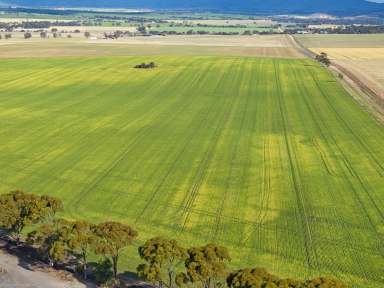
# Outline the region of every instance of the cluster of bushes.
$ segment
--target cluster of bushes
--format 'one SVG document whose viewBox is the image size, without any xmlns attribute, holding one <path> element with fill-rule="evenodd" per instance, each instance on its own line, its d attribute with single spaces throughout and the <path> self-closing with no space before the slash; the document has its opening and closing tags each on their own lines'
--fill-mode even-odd
<svg viewBox="0 0 384 288">
<path fill-rule="evenodd" d="M 126 31 L 116 30 L 117 31 L 106 33 L 105 31 L 104 35 L 104 39 L 117 39 L 126 36 L 132 36 L 132 33 L 130 31 Z"/>
<path fill-rule="evenodd" d="M 142 63 L 135 66 L 134 67 L 134 68 L 139 69 L 152 69 L 156 67 L 156 64 L 153 62 L 149 62 L 151 63 L 146 64 L 148 63 Z"/>
<path fill-rule="evenodd" d="M 51 35 L 53 38 L 57 38 L 62 37 L 62 34 L 57 31 L 57 29 L 52 29 L 51 31 Z M 50 37 L 49 33 L 46 31 L 41 31 L 40 34 L 40 38 L 45 39 Z M 71 34 L 67 34 L 67 38 L 72 38 L 72 35 Z"/>
<path fill-rule="evenodd" d="M 24 35 L 24 39 L 28 39 L 32 38 L 32 33 L 28 32 L 25 32 Z"/>
<path fill-rule="evenodd" d="M 119 287 L 120 283 L 117 277 L 119 260 L 122 250 L 132 244 L 133 240 L 137 238 L 138 232 L 128 225 L 116 222 L 106 222 L 95 224 L 83 220 L 71 221 L 56 218 L 55 214 L 63 209 L 61 202 L 53 197 L 28 194 L 21 191 L 0 195 L 0 226 L 6 233 L 10 237 L 19 243 L 25 227 L 30 226 L 32 231 L 27 234 L 25 242 L 35 247 L 51 266 L 71 260 L 76 262 L 85 279 L 87 279 L 89 257 L 92 253 L 103 256 L 103 260 L 93 270 L 96 279 L 99 283 L 106 283 L 113 287 Z M 156 237 L 147 241 L 138 248 L 139 257 L 145 262 L 137 267 L 137 274 L 147 281 L 161 288 L 173 288 L 185 286 L 211 288 L 221 287 L 240 288 L 346 288 L 345 284 L 333 279 L 321 278 L 305 281 L 279 278 L 260 268 L 238 270 L 231 273 L 227 266 L 231 260 L 228 250 L 224 247 L 212 244 L 199 247 L 183 248 L 177 241 L 160 237 Z"/>
<path fill-rule="evenodd" d="M 4 34 L 4 39 L 7 39 L 5 40 L 10 39 L 12 38 L 12 34 L 8 33 L 6 34 Z M 0 41 L 3 37 L 0 33 Z"/>
<path fill-rule="evenodd" d="M 316 55 L 315 59 L 319 62 L 325 65 L 325 66 L 329 66 L 331 63 L 330 59 L 328 57 L 327 53 L 323 52 L 322 52 L 318 55 Z"/>
</svg>

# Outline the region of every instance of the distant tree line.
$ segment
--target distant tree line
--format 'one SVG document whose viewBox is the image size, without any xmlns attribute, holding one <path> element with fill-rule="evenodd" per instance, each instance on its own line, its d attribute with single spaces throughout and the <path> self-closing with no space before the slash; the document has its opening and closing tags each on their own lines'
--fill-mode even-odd
<svg viewBox="0 0 384 288">
<path fill-rule="evenodd" d="M 310 34 L 377 34 L 384 33 L 384 25 L 352 25 L 332 27 L 309 27 L 306 25 L 303 27 L 287 27 L 285 30 L 286 33 L 291 34 L 301 34 L 305 33 Z"/>
<path fill-rule="evenodd" d="M 234 31 L 211 31 L 208 29 L 202 29 L 212 27 L 227 28 L 246 28 L 246 25 L 238 25 L 240 26 L 232 25 L 227 26 L 223 25 L 214 26 L 216 25 L 196 24 L 188 24 L 174 23 L 169 25 L 169 27 L 194 27 L 198 29 L 190 29 L 186 31 L 166 30 L 159 30 L 155 28 L 160 28 L 160 25 L 156 25 L 154 29 L 150 29 L 154 26 L 150 25 L 139 25 L 136 29 L 139 34 L 143 36 L 154 35 L 164 36 L 167 35 L 257 35 L 276 34 L 280 34 L 283 32 L 278 32 L 273 29 L 277 28 L 280 25 L 276 25 L 272 27 L 259 27 L 262 28 L 268 28 L 270 29 L 260 31 L 255 29 L 254 30 Z M 135 35 L 134 33 L 130 35 Z"/>
<path fill-rule="evenodd" d="M 271 17 L 271 21 L 272 20 L 279 23 L 290 23 L 294 25 L 308 26 L 309 25 L 324 25 L 322 24 L 329 25 L 384 25 L 384 19 L 382 16 L 376 15 L 377 17 L 364 16 L 354 17 L 336 17 L 322 18 L 324 17 L 316 18 L 301 18 L 293 16 L 275 16 Z"/>
<path fill-rule="evenodd" d="M 96 224 L 83 220 L 71 221 L 55 217 L 58 212 L 64 210 L 61 201 L 53 197 L 28 194 L 21 191 L 16 191 L 0 195 L 0 227 L 9 239 L 18 243 L 26 243 L 38 250 L 43 259 L 52 266 L 56 266 L 60 263 L 75 262 L 77 266 L 77 270 L 84 279 L 89 279 L 89 270 L 97 282 L 108 287 L 122 287 L 118 277 L 118 266 L 123 249 L 131 245 L 138 235 L 137 231 L 130 226 L 119 222 L 108 221 Z M 147 241 L 138 247 L 138 254 L 143 263 L 137 266 L 137 274 L 143 279 L 160 288 L 195 287 L 208 288 L 219 288 L 223 287 L 234 288 L 347 288 L 345 284 L 337 280 L 323 277 L 304 281 L 285 279 L 273 275 L 261 268 L 247 268 L 233 271 L 229 271 L 228 264 L 232 261 L 229 252 L 225 247 L 213 244 L 187 248 L 180 245 L 176 240 L 160 237 L 155 237 Z M 100 255 L 102 260 L 95 264 L 90 265 L 90 258 L 92 254 Z M 27 225 L 29 233 L 25 236 L 25 232 Z M 26 242 L 21 241 L 25 238 Z"/>
<path fill-rule="evenodd" d="M 53 21 L 55 22 L 49 21 L 25 21 L 21 22 L 0 22 L 0 29 L 7 31 L 12 31 L 16 29 L 48 29 L 53 26 L 81 26 L 81 22 L 77 21 Z"/>
<path fill-rule="evenodd" d="M 218 31 L 196 30 L 191 30 L 193 29 L 186 31 L 179 32 L 181 31 L 176 31 L 170 30 L 166 31 L 156 30 L 152 30 L 148 31 L 148 35 L 156 35 L 160 36 L 173 35 L 227 35 L 225 36 L 234 35 L 267 35 L 282 34 L 281 32 L 277 32 L 272 30 L 266 31 L 250 30 L 246 30 L 241 32 L 237 31 Z"/>
<path fill-rule="evenodd" d="M 384 33 L 384 25 L 375 25 L 377 26 L 370 25 L 350 25 L 348 26 L 343 26 L 332 28 L 321 28 L 311 29 L 312 34 L 313 33 L 320 34 L 375 34 Z"/>
</svg>

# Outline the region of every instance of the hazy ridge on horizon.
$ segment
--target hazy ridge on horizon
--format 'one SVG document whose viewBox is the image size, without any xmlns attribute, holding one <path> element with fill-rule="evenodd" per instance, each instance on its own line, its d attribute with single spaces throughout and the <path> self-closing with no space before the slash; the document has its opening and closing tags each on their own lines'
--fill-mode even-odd
<svg viewBox="0 0 384 288">
<path fill-rule="evenodd" d="M 34 7 L 39 6 L 56 7 L 60 6 L 67 7 L 123 8 L 175 9 L 210 10 L 225 12 L 246 12 L 251 13 L 286 14 L 301 13 L 305 14 L 312 13 L 325 13 L 347 15 L 355 15 L 375 13 L 384 14 L 384 4 L 375 3 L 362 0 L 321 0 L 317 1 L 311 0 L 245 0 L 241 1 L 231 0 L 186 0 L 182 1 L 178 0 L 115 0 L 111 1 L 101 0 L 58 0 L 54 1 L 50 0 L 7 0 L 1 1 L 13 5 L 18 5 Z"/>
</svg>

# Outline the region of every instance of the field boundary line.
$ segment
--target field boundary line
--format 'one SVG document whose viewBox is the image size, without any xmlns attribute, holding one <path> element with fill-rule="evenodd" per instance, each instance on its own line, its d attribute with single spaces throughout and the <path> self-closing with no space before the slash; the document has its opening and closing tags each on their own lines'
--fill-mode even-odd
<svg viewBox="0 0 384 288">
<path fill-rule="evenodd" d="M 347 89 L 345 89 L 351 97 L 357 101 L 361 107 L 368 109 L 368 111 L 374 118 L 378 120 L 380 124 L 384 124 L 384 102 L 383 98 L 367 85 L 359 79 L 360 78 L 351 71 L 339 64 L 332 61 L 328 69 L 335 72 L 347 77 L 352 83 L 344 79 L 344 81 L 340 81 L 339 77 L 333 76 L 334 78 L 339 80 L 339 82 L 342 82 L 343 86 L 347 85 L 351 90 L 358 94 L 360 99 L 356 99 L 356 97 Z M 307 56 L 312 59 L 316 58 L 317 54 L 312 51 L 306 47 L 294 36 L 290 35 L 290 38 L 293 42 L 295 46 L 299 49 Z M 367 101 L 366 96 L 371 101 Z M 372 102 L 374 103 L 367 103 Z"/>
<path fill-rule="evenodd" d="M 345 89 L 352 98 L 366 111 L 373 116 L 373 117 L 380 125 L 384 125 L 384 100 L 374 91 L 366 85 L 361 81 L 359 80 L 357 76 L 347 69 L 336 63 L 332 63 L 331 71 L 338 74 L 343 75 L 343 78 L 339 77 L 335 74 L 334 76 Z"/>
</svg>

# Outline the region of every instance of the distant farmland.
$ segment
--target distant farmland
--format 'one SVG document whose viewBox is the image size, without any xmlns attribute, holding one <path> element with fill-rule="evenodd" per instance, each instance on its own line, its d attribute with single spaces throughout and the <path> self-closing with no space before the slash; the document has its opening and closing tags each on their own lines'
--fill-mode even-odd
<svg viewBox="0 0 384 288">
<path fill-rule="evenodd" d="M 383 114 L 384 104 L 384 34 L 374 34 L 370 35 L 303 35 L 297 37 L 301 43 L 316 53 L 326 52 L 334 63 L 344 68 L 356 77 L 378 96 L 379 108 Z"/>
<path fill-rule="evenodd" d="M 359 287 L 382 287 L 384 263 L 384 127 L 363 111 L 327 71 L 311 60 L 232 57 L 212 57 L 154 56 L 150 57 L 100 57 L 32 59 L 3 59 L 0 63 L 0 191 L 5 192 L 18 188 L 30 192 L 51 194 L 64 200 L 68 218 L 85 218 L 95 221 L 115 219 L 134 225 L 140 232 L 140 242 L 156 235 L 175 237 L 185 245 L 217 242 L 230 248 L 234 267 L 261 265 L 280 275 L 304 278 L 324 274 L 340 278 Z M 153 70 L 131 69 L 134 65 L 151 60 L 160 66 Z M 125 267 L 134 268 L 137 259 L 125 258 Z"/>
</svg>

